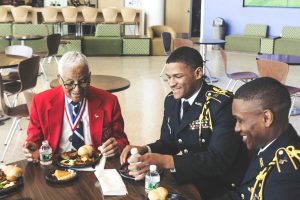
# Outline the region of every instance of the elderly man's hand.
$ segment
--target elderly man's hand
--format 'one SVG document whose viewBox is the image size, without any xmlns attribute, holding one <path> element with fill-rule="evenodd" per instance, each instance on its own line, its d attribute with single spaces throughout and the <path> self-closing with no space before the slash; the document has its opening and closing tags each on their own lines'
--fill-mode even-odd
<svg viewBox="0 0 300 200">
<path fill-rule="evenodd" d="M 39 161 L 39 152 L 38 145 L 36 143 L 32 142 L 25 142 L 22 147 L 22 149 L 26 159 L 31 162 L 36 163 L 40 162 Z"/>
<path fill-rule="evenodd" d="M 148 151 L 147 147 L 143 146 L 137 146 L 131 145 L 127 145 L 123 150 L 120 156 L 120 163 L 123 164 L 127 162 L 127 158 L 129 157 L 130 151 L 133 148 L 137 148 L 139 154 L 141 154 L 141 155 L 146 153 Z"/>
<path fill-rule="evenodd" d="M 118 143 L 114 137 L 110 138 L 99 147 L 98 148 L 98 149 L 101 153 L 103 156 L 108 157 L 112 157 L 119 153 L 120 153 L 120 148 Z"/>
</svg>

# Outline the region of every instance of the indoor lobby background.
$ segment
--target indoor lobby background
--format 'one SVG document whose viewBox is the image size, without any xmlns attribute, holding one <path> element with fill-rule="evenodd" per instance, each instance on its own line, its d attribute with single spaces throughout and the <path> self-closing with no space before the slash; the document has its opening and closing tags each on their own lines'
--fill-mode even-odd
<svg viewBox="0 0 300 200">
<path fill-rule="evenodd" d="M 130 143 L 136 145 L 143 145 L 154 141 L 159 138 L 163 112 L 163 105 L 164 99 L 170 90 L 166 82 L 159 75 L 162 68 L 168 56 L 115 56 L 113 57 L 88 57 L 89 62 L 92 74 L 98 74 L 118 76 L 126 78 L 130 81 L 130 86 L 128 89 L 114 93 L 119 99 L 125 123 L 125 131 L 128 136 Z M 200 25 L 200 37 L 205 38 L 212 38 L 212 23 L 215 18 L 220 17 L 224 19 L 226 24 L 226 34 L 241 34 L 246 24 L 269 24 L 269 35 L 280 35 L 282 26 L 289 25 L 299 26 L 300 8 L 279 8 L 243 7 L 243 0 L 201 0 Z M 230 72 L 245 71 L 257 72 L 256 57 L 256 53 L 236 52 L 228 52 L 228 66 Z M 145 26 L 154 25 L 158 20 L 161 24 L 172 25 L 164 22 L 172 21 L 166 13 L 170 12 L 166 6 L 171 2 L 175 5 L 181 4 L 188 5 L 192 5 L 191 1 L 183 0 L 154 0 L 148 3 L 150 4 L 162 6 L 163 13 L 157 13 L 156 6 L 149 6 L 153 9 L 146 12 Z M 224 72 L 224 67 L 219 50 L 208 48 L 208 60 L 207 64 L 212 74 L 220 79 L 215 85 L 224 89 L 229 81 Z M 26 137 L 26 131 L 28 123 L 28 119 L 23 119 L 20 125 L 23 130 L 17 130 L 5 159 L 6 163 L 18 160 L 24 159 L 21 147 Z M 290 67 L 286 83 L 287 85 L 300 86 L 300 66 L 294 65 Z M 11 125 L 13 119 L 9 119 L 0 123 L 0 152 L 3 152 L 4 147 L 3 143 Z M 185 36 L 189 34 L 191 25 L 189 16 L 182 26 L 178 27 L 173 27 L 179 36 Z M 121 7 L 130 2 L 120 0 L 99 0 L 99 6 L 112 6 Z M 46 64 L 45 67 L 49 80 L 56 78 L 57 72 L 56 64 L 53 60 L 50 64 Z M 40 76 L 38 79 L 38 83 L 34 91 L 37 93 L 49 88 L 49 82 L 47 82 Z M 291 116 L 290 120 L 298 132 L 300 132 L 300 116 Z M 189 13 L 185 6 L 173 6 L 173 10 L 183 8 L 175 12 Z M 147 15 L 152 15 L 160 19 L 149 20 Z M 300 107 L 300 99 L 296 98 L 296 106 Z M 194 48 L 200 50 L 200 45 L 194 45 Z M 20 98 L 19 103 L 23 103 L 24 99 Z M 131 0 L 134 4 L 138 1 Z M 235 89 L 242 84 L 240 82 Z"/>
</svg>

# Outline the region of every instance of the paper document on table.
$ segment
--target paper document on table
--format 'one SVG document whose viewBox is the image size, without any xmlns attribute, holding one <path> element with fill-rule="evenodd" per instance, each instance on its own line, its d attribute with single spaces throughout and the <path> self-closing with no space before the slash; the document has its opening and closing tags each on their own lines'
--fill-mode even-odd
<svg viewBox="0 0 300 200">
<path fill-rule="evenodd" d="M 116 169 L 105 169 L 101 170 L 97 170 L 96 169 L 95 174 L 100 183 L 101 188 L 103 193 L 103 195 L 124 195 L 128 194 L 126 187 L 121 177 L 117 171 Z"/>
</svg>

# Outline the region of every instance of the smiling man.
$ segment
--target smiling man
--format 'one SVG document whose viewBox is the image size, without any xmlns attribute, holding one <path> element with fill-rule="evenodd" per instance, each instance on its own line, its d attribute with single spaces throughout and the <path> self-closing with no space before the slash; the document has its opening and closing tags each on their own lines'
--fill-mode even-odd
<svg viewBox="0 0 300 200">
<path fill-rule="evenodd" d="M 149 170 L 149 164 L 155 164 L 159 167 L 172 170 L 176 179 L 179 183 L 189 182 L 195 184 L 199 190 L 202 198 L 217 196 L 234 189 L 241 181 L 247 166 L 247 152 L 241 137 L 234 133 L 234 119 L 231 111 L 232 93 L 207 84 L 203 79 L 203 59 L 197 50 L 189 47 L 181 47 L 172 52 L 166 62 L 166 75 L 168 79 L 168 83 L 172 91 L 165 99 L 164 108 L 164 115 L 161 130 L 161 134 L 160 139 L 153 143 L 146 146 L 137 146 L 139 153 L 144 155 L 138 158 L 129 159 L 129 162 L 136 162 L 141 161 L 141 164 L 135 165 L 130 165 L 131 174 L 139 179 Z M 129 151 L 133 146 L 128 145 L 123 151 L 121 155 L 121 163 L 126 162 Z M 142 170 L 136 171 L 141 168 Z"/>
<path fill-rule="evenodd" d="M 27 132 L 28 135 L 25 143 L 23 149 L 25 156 L 29 161 L 38 162 L 39 158 L 38 149 L 43 140 L 47 140 L 52 148 L 54 153 L 76 150 L 80 147 L 86 144 L 91 145 L 96 149 L 98 148 L 104 156 L 110 157 L 117 154 L 128 144 L 128 140 L 124 130 L 124 123 L 117 97 L 103 90 L 90 86 L 90 72 L 87 60 L 85 56 L 78 52 L 66 52 L 59 61 L 58 68 L 60 86 L 43 92 L 36 95 L 33 99 L 30 112 L 30 120 Z"/>
<path fill-rule="evenodd" d="M 245 199 L 250 200 L 280 200 L 284 199 L 289 200 L 298 200 L 300 196 L 300 139 L 295 130 L 289 122 L 289 110 L 291 105 L 291 101 L 289 93 L 283 84 L 271 78 L 265 77 L 247 83 L 238 89 L 234 97 L 232 110 L 237 122 L 236 121 L 235 131 L 242 136 L 244 141 L 249 149 L 254 150 L 254 157 L 249 167 L 240 187 L 234 192 L 229 193 L 218 199 L 235 200 Z"/>
</svg>

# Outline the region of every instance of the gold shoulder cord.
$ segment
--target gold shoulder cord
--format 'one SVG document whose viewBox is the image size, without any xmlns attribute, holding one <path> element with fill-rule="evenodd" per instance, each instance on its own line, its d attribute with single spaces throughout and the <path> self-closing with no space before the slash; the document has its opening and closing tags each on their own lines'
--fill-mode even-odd
<svg viewBox="0 0 300 200">
<path fill-rule="evenodd" d="M 211 100 L 212 99 L 220 103 L 222 102 L 218 99 L 216 98 L 220 95 L 223 95 L 227 97 L 229 97 L 228 93 L 230 92 L 226 90 L 222 90 L 218 88 L 215 87 L 214 86 L 212 91 L 207 91 L 205 95 L 206 96 L 206 100 L 203 107 L 202 111 L 199 117 L 200 124 L 201 126 L 199 129 L 199 136 L 201 133 L 201 128 L 205 127 L 209 127 L 213 132 L 213 127 L 212 123 L 210 110 L 209 107 Z"/>
<path fill-rule="evenodd" d="M 273 168 L 276 165 L 278 172 L 281 173 L 281 171 L 280 164 L 284 164 L 282 163 L 280 163 L 280 159 L 278 159 L 278 155 L 283 155 L 284 152 L 288 157 L 289 160 L 292 164 L 295 170 L 299 169 L 298 168 L 294 160 L 296 159 L 296 160 L 300 161 L 300 150 L 295 149 L 295 147 L 293 146 L 289 146 L 285 148 L 280 148 L 276 151 L 275 156 L 271 162 L 257 175 L 256 180 L 256 181 L 253 188 L 251 190 L 251 195 L 250 200 L 254 200 L 258 199 L 259 200 L 263 200 L 263 189 L 265 181 L 267 176 Z M 258 198 L 257 195 L 255 193 L 255 191 L 257 187 L 261 187 L 259 189 Z"/>
</svg>

